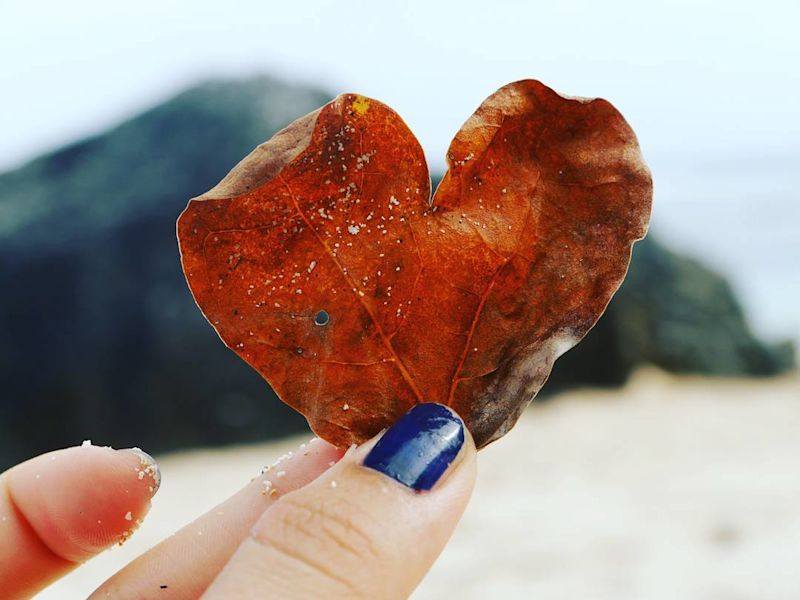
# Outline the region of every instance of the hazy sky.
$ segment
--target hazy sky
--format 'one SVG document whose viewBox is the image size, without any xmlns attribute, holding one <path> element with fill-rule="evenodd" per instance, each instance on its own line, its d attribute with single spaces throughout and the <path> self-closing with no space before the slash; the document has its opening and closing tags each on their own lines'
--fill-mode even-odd
<svg viewBox="0 0 800 600">
<path fill-rule="evenodd" d="M 321 86 L 335 94 L 350 90 L 376 97 L 398 110 L 418 136 L 433 167 L 440 170 L 450 138 L 476 106 L 499 85 L 531 76 L 568 95 L 605 96 L 622 111 L 636 131 L 656 179 L 653 229 L 674 246 L 686 250 L 730 276 L 760 331 L 777 338 L 789 333 L 800 341 L 800 278 L 793 255 L 800 255 L 800 160 L 800 67 L 798 0 L 657 1 L 507 1 L 459 2 L 299 1 L 215 2 L 151 0 L 124 3 L 96 0 L 41 3 L 24 0 L 4 0 L 0 14 L 0 168 L 13 167 L 40 152 L 109 126 L 203 78 L 264 73 Z"/>
<path fill-rule="evenodd" d="M 622 110 L 639 134 L 646 153 L 654 156 L 678 151 L 737 150 L 746 143 L 764 152 L 784 152 L 800 135 L 797 108 L 800 77 L 797 25 L 800 20 L 800 3 L 795 1 L 658 2 L 641 0 L 621 1 L 477 2 L 281 1 L 234 2 L 163 1 L 111 2 L 104 0 L 40 3 L 27 0 L 4 1 L 0 25 L 0 168 L 11 166 L 47 148 L 100 129 L 198 79 L 214 75 L 235 75 L 267 71 L 295 80 L 322 84 L 333 93 L 356 91 L 379 98 L 397 109 L 419 136 L 432 163 L 439 165 L 452 135 L 482 99 L 505 82 L 527 77 L 537 77 L 565 94 L 607 97 Z"/>
</svg>

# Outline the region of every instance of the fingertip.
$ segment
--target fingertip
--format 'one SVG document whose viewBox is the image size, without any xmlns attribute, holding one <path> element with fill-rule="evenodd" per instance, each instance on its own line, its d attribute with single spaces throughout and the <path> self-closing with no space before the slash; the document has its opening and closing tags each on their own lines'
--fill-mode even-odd
<svg viewBox="0 0 800 600">
<path fill-rule="evenodd" d="M 53 554 L 72 562 L 82 562 L 115 543 L 122 543 L 130 537 L 149 510 L 151 498 L 157 490 L 160 480 L 154 461 L 149 456 L 134 450 L 119 450 L 86 445 L 52 452 L 35 458 L 11 470 L 8 474 L 7 488 L 9 497 L 35 534 Z"/>
<path fill-rule="evenodd" d="M 386 431 L 361 446 L 350 448 L 341 460 L 310 483 L 282 497 L 266 510 L 225 568 L 207 591 L 207 598 L 243 597 L 268 588 L 275 597 L 407 597 L 430 567 L 452 533 L 469 500 L 475 479 L 475 446 L 461 420 L 446 406 L 432 404 L 418 405 Z"/>
<path fill-rule="evenodd" d="M 139 465 L 134 467 L 138 480 L 148 480 L 148 489 L 152 498 L 161 486 L 161 474 L 159 466 L 153 457 L 138 447 L 134 447 L 120 450 L 118 452 L 132 454 L 138 461 Z"/>
<path fill-rule="evenodd" d="M 430 491 L 467 456 L 474 453 L 474 444 L 462 419 L 450 407 L 435 403 L 421 403 L 414 406 L 371 444 L 361 463 L 365 467 L 377 471 L 418 492 Z"/>
</svg>

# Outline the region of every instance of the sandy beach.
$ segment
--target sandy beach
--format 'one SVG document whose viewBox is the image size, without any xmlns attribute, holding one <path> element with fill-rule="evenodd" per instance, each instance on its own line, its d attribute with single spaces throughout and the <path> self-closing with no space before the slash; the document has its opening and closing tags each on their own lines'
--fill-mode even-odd
<svg viewBox="0 0 800 600">
<path fill-rule="evenodd" d="M 455 594 L 461 600 L 495 598 L 570 599 L 609 599 L 794 600 L 800 597 L 800 377 L 795 374 L 767 381 L 673 377 L 653 370 L 640 371 L 623 390 L 572 392 L 532 407 L 510 434 L 480 453 L 480 475 L 474 498 L 450 545 L 413 597 L 417 600 L 433 600 Z M 308 438 L 298 437 L 275 443 L 159 456 L 164 481 L 145 524 L 124 547 L 112 549 L 41 594 L 39 598 L 64 599 L 85 597 L 113 571 L 235 491 L 276 458 Z"/>
</svg>

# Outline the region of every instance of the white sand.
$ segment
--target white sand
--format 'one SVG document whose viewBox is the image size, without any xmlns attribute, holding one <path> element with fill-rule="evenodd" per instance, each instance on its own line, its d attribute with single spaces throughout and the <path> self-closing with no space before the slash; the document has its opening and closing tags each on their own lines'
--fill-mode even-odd
<svg viewBox="0 0 800 600">
<path fill-rule="evenodd" d="M 510 434 L 481 453 L 477 492 L 451 543 L 414 596 L 415 600 L 440 599 L 454 594 L 461 600 L 493 598 L 571 599 L 610 599 L 795 600 L 800 598 L 800 379 L 795 375 L 770 382 L 669 377 L 654 371 L 641 372 L 622 392 L 575 392 L 531 409 Z M 126 546 L 108 552 L 39 596 L 54 599 L 85 597 L 111 572 L 241 486 L 274 458 L 303 441 L 298 438 L 286 442 L 215 451 L 182 453 L 160 458 L 164 481 L 147 521 Z"/>
</svg>

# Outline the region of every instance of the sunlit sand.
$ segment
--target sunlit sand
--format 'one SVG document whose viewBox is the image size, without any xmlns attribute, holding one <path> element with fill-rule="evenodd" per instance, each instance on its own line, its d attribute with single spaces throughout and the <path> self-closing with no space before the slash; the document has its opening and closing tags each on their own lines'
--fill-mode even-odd
<svg viewBox="0 0 800 600">
<path fill-rule="evenodd" d="M 494 598 L 571 599 L 792 599 L 800 592 L 800 379 L 796 374 L 766 381 L 677 378 L 653 371 L 641 371 L 622 391 L 576 391 L 531 408 L 511 433 L 480 453 L 478 490 L 450 545 L 415 595 L 415 600 L 432 600 L 456 594 L 460 600 Z M 52 599 L 83 597 L 120 566 L 239 488 L 279 455 L 305 440 L 300 437 L 275 443 L 218 450 L 188 452 L 159 457 L 164 481 L 145 524 L 125 546 L 106 553 L 39 596 Z"/>
</svg>

